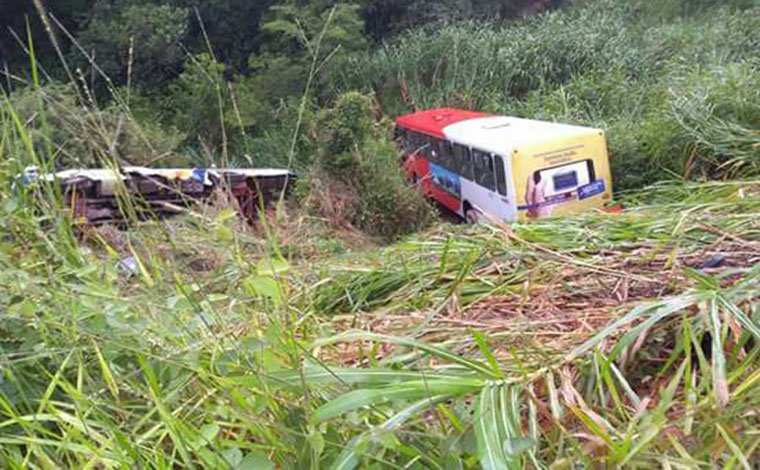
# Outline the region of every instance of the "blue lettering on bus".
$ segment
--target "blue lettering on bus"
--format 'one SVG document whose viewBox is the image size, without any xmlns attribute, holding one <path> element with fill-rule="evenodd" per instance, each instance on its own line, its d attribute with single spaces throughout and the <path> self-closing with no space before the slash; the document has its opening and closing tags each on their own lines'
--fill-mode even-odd
<svg viewBox="0 0 760 470">
<path fill-rule="evenodd" d="M 548 206 L 565 202 L 574 199 L 573 193 L 566 193 L 551 197 L 544 201 L 540 202 L 523 205 L 519 205 L 517 209 L 521 211 Z"/>
<path fill-rule="evenodd" d="M 441 189 L 458 198 L 461 199 L 461 180 L 460 176 L 444 167 L 435 164 L 431 162 L 430 167 L 431 176 L 435 185 Z"/>
<path fill-rule="evenodd" d="M 603 179 L 599 179 L 586 185 L 578 187 L 578 197 L 580 200 L 585 199 L 604 192 L 605 190 L 605 184 Z"/>
</svg>

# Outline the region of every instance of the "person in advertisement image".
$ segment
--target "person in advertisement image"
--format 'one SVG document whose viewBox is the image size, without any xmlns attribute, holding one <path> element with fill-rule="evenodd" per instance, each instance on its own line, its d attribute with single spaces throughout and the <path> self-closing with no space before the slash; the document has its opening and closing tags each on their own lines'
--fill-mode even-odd
<svg viewBox="0 0 760 470">
<path fill-rule="evenodd" d="M 563 204 L 572 202 L 583 203 L 588 199 L 603 193 L 605 189 L 604 179 L 593 179 L 592 163 L 588 161 L 576 162 L 560 167 L 535 171 L 528 176 L 525 186 L 524 205 L 519 208 L 524 209 L 527 219 L 547 218 L 565 211 L 557 209 L 564 208 Z"/>
<path fill-rule="evenodd" d="M 527 217 L 531 219 L 544 218 L 552 217 L 556 205 L 578 198 L 574 191 L 569 191 L 557 193 L 556 178 L 553 186 L 549 178 L 539 172 L 537 172 L 528 178 L 525 196 L 525 204 L 523 207 L 526 211 Z"/>
<path fill-rule="evenodd" d="M 525 206 L 527 210 L 527 216 L 530 218 L 545 218 L 551 216 L 553 207 L 547 200 L 546 190 L 547 186 L 547 179 L 539 179 L 538 183 L 533 175 L 528 177 L 525 198 Z"/>
</svg>

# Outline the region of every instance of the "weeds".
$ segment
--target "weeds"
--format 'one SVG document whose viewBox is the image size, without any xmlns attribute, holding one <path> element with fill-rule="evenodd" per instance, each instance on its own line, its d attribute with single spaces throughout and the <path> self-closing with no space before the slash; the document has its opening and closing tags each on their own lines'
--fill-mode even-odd
<svg viewBox="0 0 760 470">
<path fill-rule="evenodd" d="M 618 216 L 594 214 L 508 227 L 441 227 L 372 255 L 363 253 L 332 258 L 329 265 L 271 257 L 268 246 L 240 231 L 230 239 L 223 213 L 199 225 L 193 219 L 145 223 L 121 242 L 104 235 L 68 256 L 18 222 L 23 212 L 3 213 L 21 243 L 4 243 L 2 253 L 3 310 L 2 459 L 8 466 L 41 465 L 163 466 L 236 468 L 245 461 L 296 469 L 325 464 L 345 469 L 370 464 L 391 467 L 415 462 L 423 468 L 452 464 L 474 469 L 559 465 L 575 460 L 633 467 L 755 464 L 757 457 L 756 417 L 746 412 L 757 406 L 757 263 L 758 259 L 757 182 L 690 186 L 662 185 L 627 197 L 639 206 Z M 146 269 L 130 280 L 119 275 L 104 242 L 138 256 Z M 214 258 L 209 271 L 191 269 L 181 259 Z"/>
</svg>

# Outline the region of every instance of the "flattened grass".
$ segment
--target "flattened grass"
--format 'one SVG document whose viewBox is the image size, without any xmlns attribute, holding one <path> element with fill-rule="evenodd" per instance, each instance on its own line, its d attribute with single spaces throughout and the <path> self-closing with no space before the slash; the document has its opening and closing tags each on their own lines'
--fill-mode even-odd
<svg viewBox="0 0 760 470">
<path fill-rule="evenodd" d="M 196 218 L 144 223 L 135 230 L 81 245 L 69 257 L 31 221 L 19 225 L 17 208 L 3 213 L 15 235 L 3 241 L 0 257 L 4 321 L 0 329 L 4 376 L 0 388 L 0 460 L 10 468 L 80 467 L 129 468 L 241 468 L 244 462 L 288 468 L 439 467 L 486 468 L 560 467 L 573 461 L 640 468 L 755 464 L 758 445 L 756 406 L 760 384 L 757 311 L 760 249 L 759 182 L 662 185 L 628 195 L 623 214 L 586 214 L 571 218 L 505 226 L 442 226 L 378 251 L 286 258 L 276 250 L 277 238 L 264 243 L 238 229 L 224 229 L 233 219 L 212 212 L 203 224 Z M 143 262 L 144 272 L 126 279 L 114 266 L 126 245 Z M 197 256 L 214 260 L 200 270 L 183 261 Z"/>
</svg>

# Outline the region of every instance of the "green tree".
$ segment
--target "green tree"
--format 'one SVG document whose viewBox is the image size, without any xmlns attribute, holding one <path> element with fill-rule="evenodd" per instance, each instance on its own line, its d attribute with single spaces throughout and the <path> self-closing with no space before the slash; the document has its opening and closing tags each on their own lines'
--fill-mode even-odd
<svg viewBox="0 0 760 470">
<path fill-rule="evenodd" d="M 173 116 L 173 122 L 176 127 L 188 135 L 190 141 L 200 140 L 205 144 L 213 148 L 222 143 L 224 138 L 235 139 L 256 123 L 256 118 L 262 111 L 251 81 L 243 79 L 231 81 L 226 80 L 227 66 L 217 61 L 209 54 L 203 53 L 187 61 L 181 74 L 170 86 L 168 98 L 165 106 Z"/>
<path fill-rule="evenodd" d="M 360 6 L 352 3 L 333 3 L 323 0 L 313 0 L 309 2 L 298 0 L 286 0 L 271 7 L 263 19 L 260 53 L 251 56 L 249 64 L 257 73 L 257 86 L 269 96 L 277 99 L 301 92 L 314 63 L 318 66 L 336 54 L 348 54 L 365 48 L 368 44 L 363 34 L 364 24 L 360 16 Z"/>
<path fill-rule="evenodd" d="M 130 70 L 132 82 L 148 88 L 161 85 L 180 74 L 184 56 L 181 44 L 186 38 L 188 33 L 188 9 L 166 5 L 156 5 L 148 3 L 133 3 L 127 0 L 112 1 L 106 0 L 98 0 L 90 13 L 86 28 L 81 33 L 78 38 L 79 43 L 101 69 L 117 84 L 127 83 Z M 81 64 L 82 57 L 77 54 L 77 59 Z"/>
<path fill-rule="evenodd" d="M 263 15 L 276 0 L 173 0 L 174 5 L 186 8 L 191 11 L 190 28 L 187 41 L 189 49 L 196 53 L 203 52 L 209 53 L 206 35 L 216 59 L 226 64 L 229 70 L 239 72 L 246 72 L 248 57 L 259 47 L 261 40 L 260 22 Z"/>
</svg>

